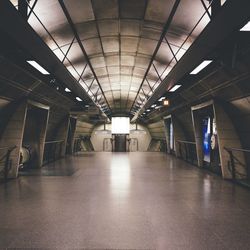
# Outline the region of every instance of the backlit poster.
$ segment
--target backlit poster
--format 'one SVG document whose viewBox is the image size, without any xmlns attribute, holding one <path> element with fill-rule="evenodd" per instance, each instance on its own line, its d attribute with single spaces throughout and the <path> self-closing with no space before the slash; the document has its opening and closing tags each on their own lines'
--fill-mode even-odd
<svg viewBox="0 0 250 250">
<path fill-rule="evenodd" d="M 203 152 L 204 156 L 203 160 L 206 162 L 210 162 L 210 158 L 211 144 L 211 119 L 208 117 L 207 117 L 202 120 L 202 127 L 203 145 Z"/>
</svg>

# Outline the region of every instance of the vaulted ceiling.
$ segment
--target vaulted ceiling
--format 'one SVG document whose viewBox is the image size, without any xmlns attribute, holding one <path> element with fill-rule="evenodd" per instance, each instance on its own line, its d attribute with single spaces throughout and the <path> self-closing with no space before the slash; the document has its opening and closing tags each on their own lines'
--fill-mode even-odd
<svg viewBox="0 0 250 250">
<path fill-rule="evenodd" d="M 144 105 L 171 70 L 175 66 L 210 20 L 210 6 L 208 0 L 82 0 L 31 0 L 29 4 L 30 8 L 28 22 L 52 50 L 74 77 L 101 109 L 107 113 L 114 113 L 125 114 L 134 113 Z M 11 1 L 15 5 L 17 1 Z"/>
</svg>

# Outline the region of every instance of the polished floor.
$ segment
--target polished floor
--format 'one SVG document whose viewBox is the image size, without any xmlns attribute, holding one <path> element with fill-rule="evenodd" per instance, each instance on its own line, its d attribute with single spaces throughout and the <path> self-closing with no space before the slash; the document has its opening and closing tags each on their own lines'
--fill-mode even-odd
<svg viewBox="0 0 250 250">
<path fill-rule="evenodd" d="M 96 153 L 80 155 L 62 160 L 48 166 L 44 173 L 24 176 L 0 186 L 0 249 L 10 248 L 51 249 L 151 249 L 173 250 L 178 249 L 228 249 L 250 249 L 250 190 L 233 184 L 205 171 L 200 170 L 182 161 L 160 153 Z"/>
</svg>

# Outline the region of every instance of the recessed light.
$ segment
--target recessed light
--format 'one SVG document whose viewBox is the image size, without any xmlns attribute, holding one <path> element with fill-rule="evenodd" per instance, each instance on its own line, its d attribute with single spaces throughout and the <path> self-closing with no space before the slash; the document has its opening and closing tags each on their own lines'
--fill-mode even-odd
<svg viewBox="0 0 250 250">
<path fill-rule="evenodd" d="M 172 87 L 169 91 L 170 92 L 174 92 L 182 86 L 183 85 L 176 85 Z"/>
<path fill-rule="evenodd" d="M 145 110 L 148 112 L 150 112 L 150 109 Z"/>
<path fill-rule="evenodd" d="M 47 75 L 51 74 L 40 65 L 35 61 L 30 60 L 26 62 L 28 63 L 43 74 L 46 75 Z"/>
<path fill-rule="evenodd" d="M 156 106 L 155 109 L 160 109 L 162 107 L 160 106 Z"/>
<path fill-rule="evenodd" d="M 203 69 L 209 65 L 212 61 L 213 60 L 204 60 L 201 64 L 194 69 L 190 74 L 197 74 Z"/>
<path fill-rule="evenodd" d="M 169 100 L 164 100 L 163 103 L 164 106 L 169 106 Z"/>
<path fill-rule="evenodd" d="M 65 88 L 65 92 L 70 92 L 72 91 L 68 88 Z"/>
<path fill-rule="evenodd" d="M 77 102 L 78 101 L 82 101 L 82 99 L 78 97 L 76 97 Z"/>
<path fill-rule="evenodd" d="M 243 26 L 240 30 L 241 31 L 250 31 L 250 20 L 248 23 Z"/>
<path fill-rule="evenodd" d="M 158 99 L 158 101 L 162 101 L 167 98 L 165 97 L 160 97 L 162 98 Z"/>
<path fill-rule="evenodd" d="M 157 106 L 158 105 L 154 104 L 150 106 L 153 108 Z"/>
</svg>

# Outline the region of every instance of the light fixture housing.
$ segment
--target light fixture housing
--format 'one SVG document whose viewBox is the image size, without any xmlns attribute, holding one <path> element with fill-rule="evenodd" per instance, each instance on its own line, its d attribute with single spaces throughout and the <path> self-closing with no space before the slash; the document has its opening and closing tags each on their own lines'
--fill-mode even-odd
<svg viewBox="0 0 250 250">
<path fill-rule="evenodd" d="M 249 21 L 239 30 L 242 31 L 250 31 L 250 21 Z"/>
<path fill-rule="evenodd" d="M 28 60 L 27 63 L 28 63 L 33 67 L 36 69 L 41 73 L 45 75 L 47 75 L 51 74 L 40 65 L 35 61 L 33 60 Z"/>
<path fill-rule="evenodd" d="M 213 61 L 211 60 L 204 60 L 201 64 L 196 67 L 190 74 L 193 75 L 197 74 L 206 67 Z"/>
<path fill-rule="evenodd" d="M 183 85 L 178 84 L 176 85 L 175 85 L 168 91 L 170 92 L 174 92 L 182 86 Z"/>
</svg>

